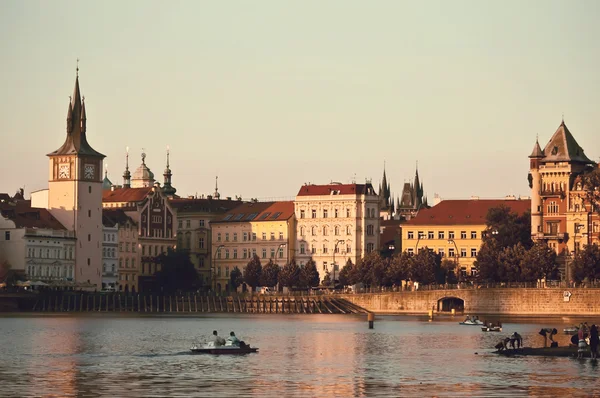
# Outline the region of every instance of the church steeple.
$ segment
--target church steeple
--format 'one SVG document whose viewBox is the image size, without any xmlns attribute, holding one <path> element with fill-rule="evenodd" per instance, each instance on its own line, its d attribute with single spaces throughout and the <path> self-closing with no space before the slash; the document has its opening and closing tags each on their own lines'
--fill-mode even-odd
<svg viewBox="0 0 600 398">
<path fill-rule="evenodd" d="M 168 196 L 174 196 L 176 191 L 176 190 L 172 185 L 172 174 L 169 163 L 169 157 L 170 153 L 169 150 L 169 146 L 167 146 L 166 159 L 166 168 L 163 175 L 164 177 L 163 192 Z"/>
<path fill-rule="evenodd" d="M 219 199 L 220 197 L 220 193 L 218 191 L 218 176 L 216 176 L 215 179 L 215 191 L 213 195 L 213 196 L 215 199 Z"/>
<path fill-rule="evenodd" d="M 126 188 L 130 188 L 131 186 L 131 174 L 129 170 L 128 161 L 129 149 L 127 146 L 126 151 L 126 164 L 125 171 L 123 175 L 123 187 Z"/>
</svg>

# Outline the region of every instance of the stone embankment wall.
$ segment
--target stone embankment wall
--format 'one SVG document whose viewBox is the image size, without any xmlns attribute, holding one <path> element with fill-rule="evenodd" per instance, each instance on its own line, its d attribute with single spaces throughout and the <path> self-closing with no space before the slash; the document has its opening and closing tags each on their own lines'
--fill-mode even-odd
<svg viewBox="0 0 600 398">
<path fill-rule="evenodd" d="M 355 294 L 343 295 L 341 297 L 369 311 L 382 314 L 425 313 L 433 309 L 437 312 L 442 310 L 441 300 L 449 298 L 457 298 L 464 301 L 464 314 L 494 314 L 531 316 L 540 315 L 544 316 L 569 315 L 600 315 L 600 289 L 586 288 L 534 288 L 530 289 L 522 288 L 487 288 L 485 289 L 470 289 L 419 291 L 408 291 L 388 293 Z"/>
</svg>

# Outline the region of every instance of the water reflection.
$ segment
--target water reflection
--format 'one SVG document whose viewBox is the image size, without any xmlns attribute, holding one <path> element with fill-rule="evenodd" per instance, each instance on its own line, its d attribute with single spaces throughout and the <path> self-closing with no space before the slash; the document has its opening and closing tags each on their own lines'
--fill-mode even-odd
<svg viewBox="0 0 600 398">
<path fill-rule="evenodd" d="M 549 322 L 522 320 L 504 324 L 505 333 L 483 333 L 479 328 L 460 326 L 457 320 L 442 319 L 432 322 L 416 317 L 379 317 L 375 323 L 375 329 L 369 331 L 365 317 L 326 315 L 275 316 L 271 315 L 212 316 L 199 317 L 86 316 L 36 317 L 0 317 L 0 333 L 4 355 L 0 367 L 1 396 L 238 396 L 284 397 L 293 396 L 345 397 L 350 396 L 454 396 L 459 395 L 548 396 L 587 394 L 596 383 L 597 365 L 589 361 L 566 358 L 506 358 L 491 354 L 491 348 L 502 337 L 518 330 L 529 347 L 543 345 L 543 337 L 536 333 Z M 238 357 L 189 355 L 190 342 L 208 337 L 214 328 L 224 336 L 232 330 L 243 340 L 260 348 L 260 353 Z M 558 335 L 559 345 L 568 344 L 568 335 Z"/>
</svg>

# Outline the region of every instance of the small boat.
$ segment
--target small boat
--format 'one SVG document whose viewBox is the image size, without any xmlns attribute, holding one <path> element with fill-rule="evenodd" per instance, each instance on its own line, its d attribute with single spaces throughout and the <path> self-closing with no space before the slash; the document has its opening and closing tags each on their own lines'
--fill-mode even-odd
<svg viewBox="0 0 600 398">
<path fill-rule="evenodd" d="M 568 327 L 563 329 L 563 332 L 568 335 L 574 335 L 578 333 L 579 329 L 578 327 L 574 326 L 572 327 Z"/>
<path fill-rule="evenodd" d="M 482 329 L 483 332 L 502 332 L 502 327 L 500 326 L 483 326 Z"/>
<path fill-rule="evenodd" d="M 464 322 L 459 322 L 460 325 L 477 326 L 483 326 L 484 324 L 485 323 L 479 320 L 479 319 L 467 317 Z"/>
<path fill-rule="evenodd" d="M 243 354 L 254 353 L 258 352 L 258 347 L 251 347 L 248 345 L 244 344 L 240 346 L 233 345 L 228 341 L 225 345 L 221 346 L 215 346 L 213 341 L 203 345 L 194 344 L 190 349 L 192 353 L 197 354 L 201 353 L 218 355 L 222 354 L 237 355 Z"/>
</svg>

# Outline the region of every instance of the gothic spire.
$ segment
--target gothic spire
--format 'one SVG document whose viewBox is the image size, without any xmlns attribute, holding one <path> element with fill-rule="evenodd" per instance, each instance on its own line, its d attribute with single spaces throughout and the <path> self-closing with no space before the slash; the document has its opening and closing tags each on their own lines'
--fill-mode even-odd
<svg viewBox="0 0 600 398">
<path fill-rule="evenodd" d="M 213 195 L 215 199 L 219 199 L 220 197 L 220 195 L 218 191 L 218 174 L 215 178 L 215 190 L 214 195 Z"/>
<path fill-rule="evenodd" d="M 129 170 L 128 162 L 129 152 L 129 147 L 126 147 L 126 164 L 125 171 L 123 175 L 123 187 L 126 188 L 130 188 L 131 186 L 131 174 Z"/>
<path fill-rule="evenodd" d="M 168 196 L 172 196 L 175 194 L 176 190 L 172 185 L 172 174 L 169 163 L 169 159 L 170 153 L 169 146 L 167 146 L 166 157 L 166 167 L 163 175 L 164 177 L 163 192 Z"/>
</svg>

